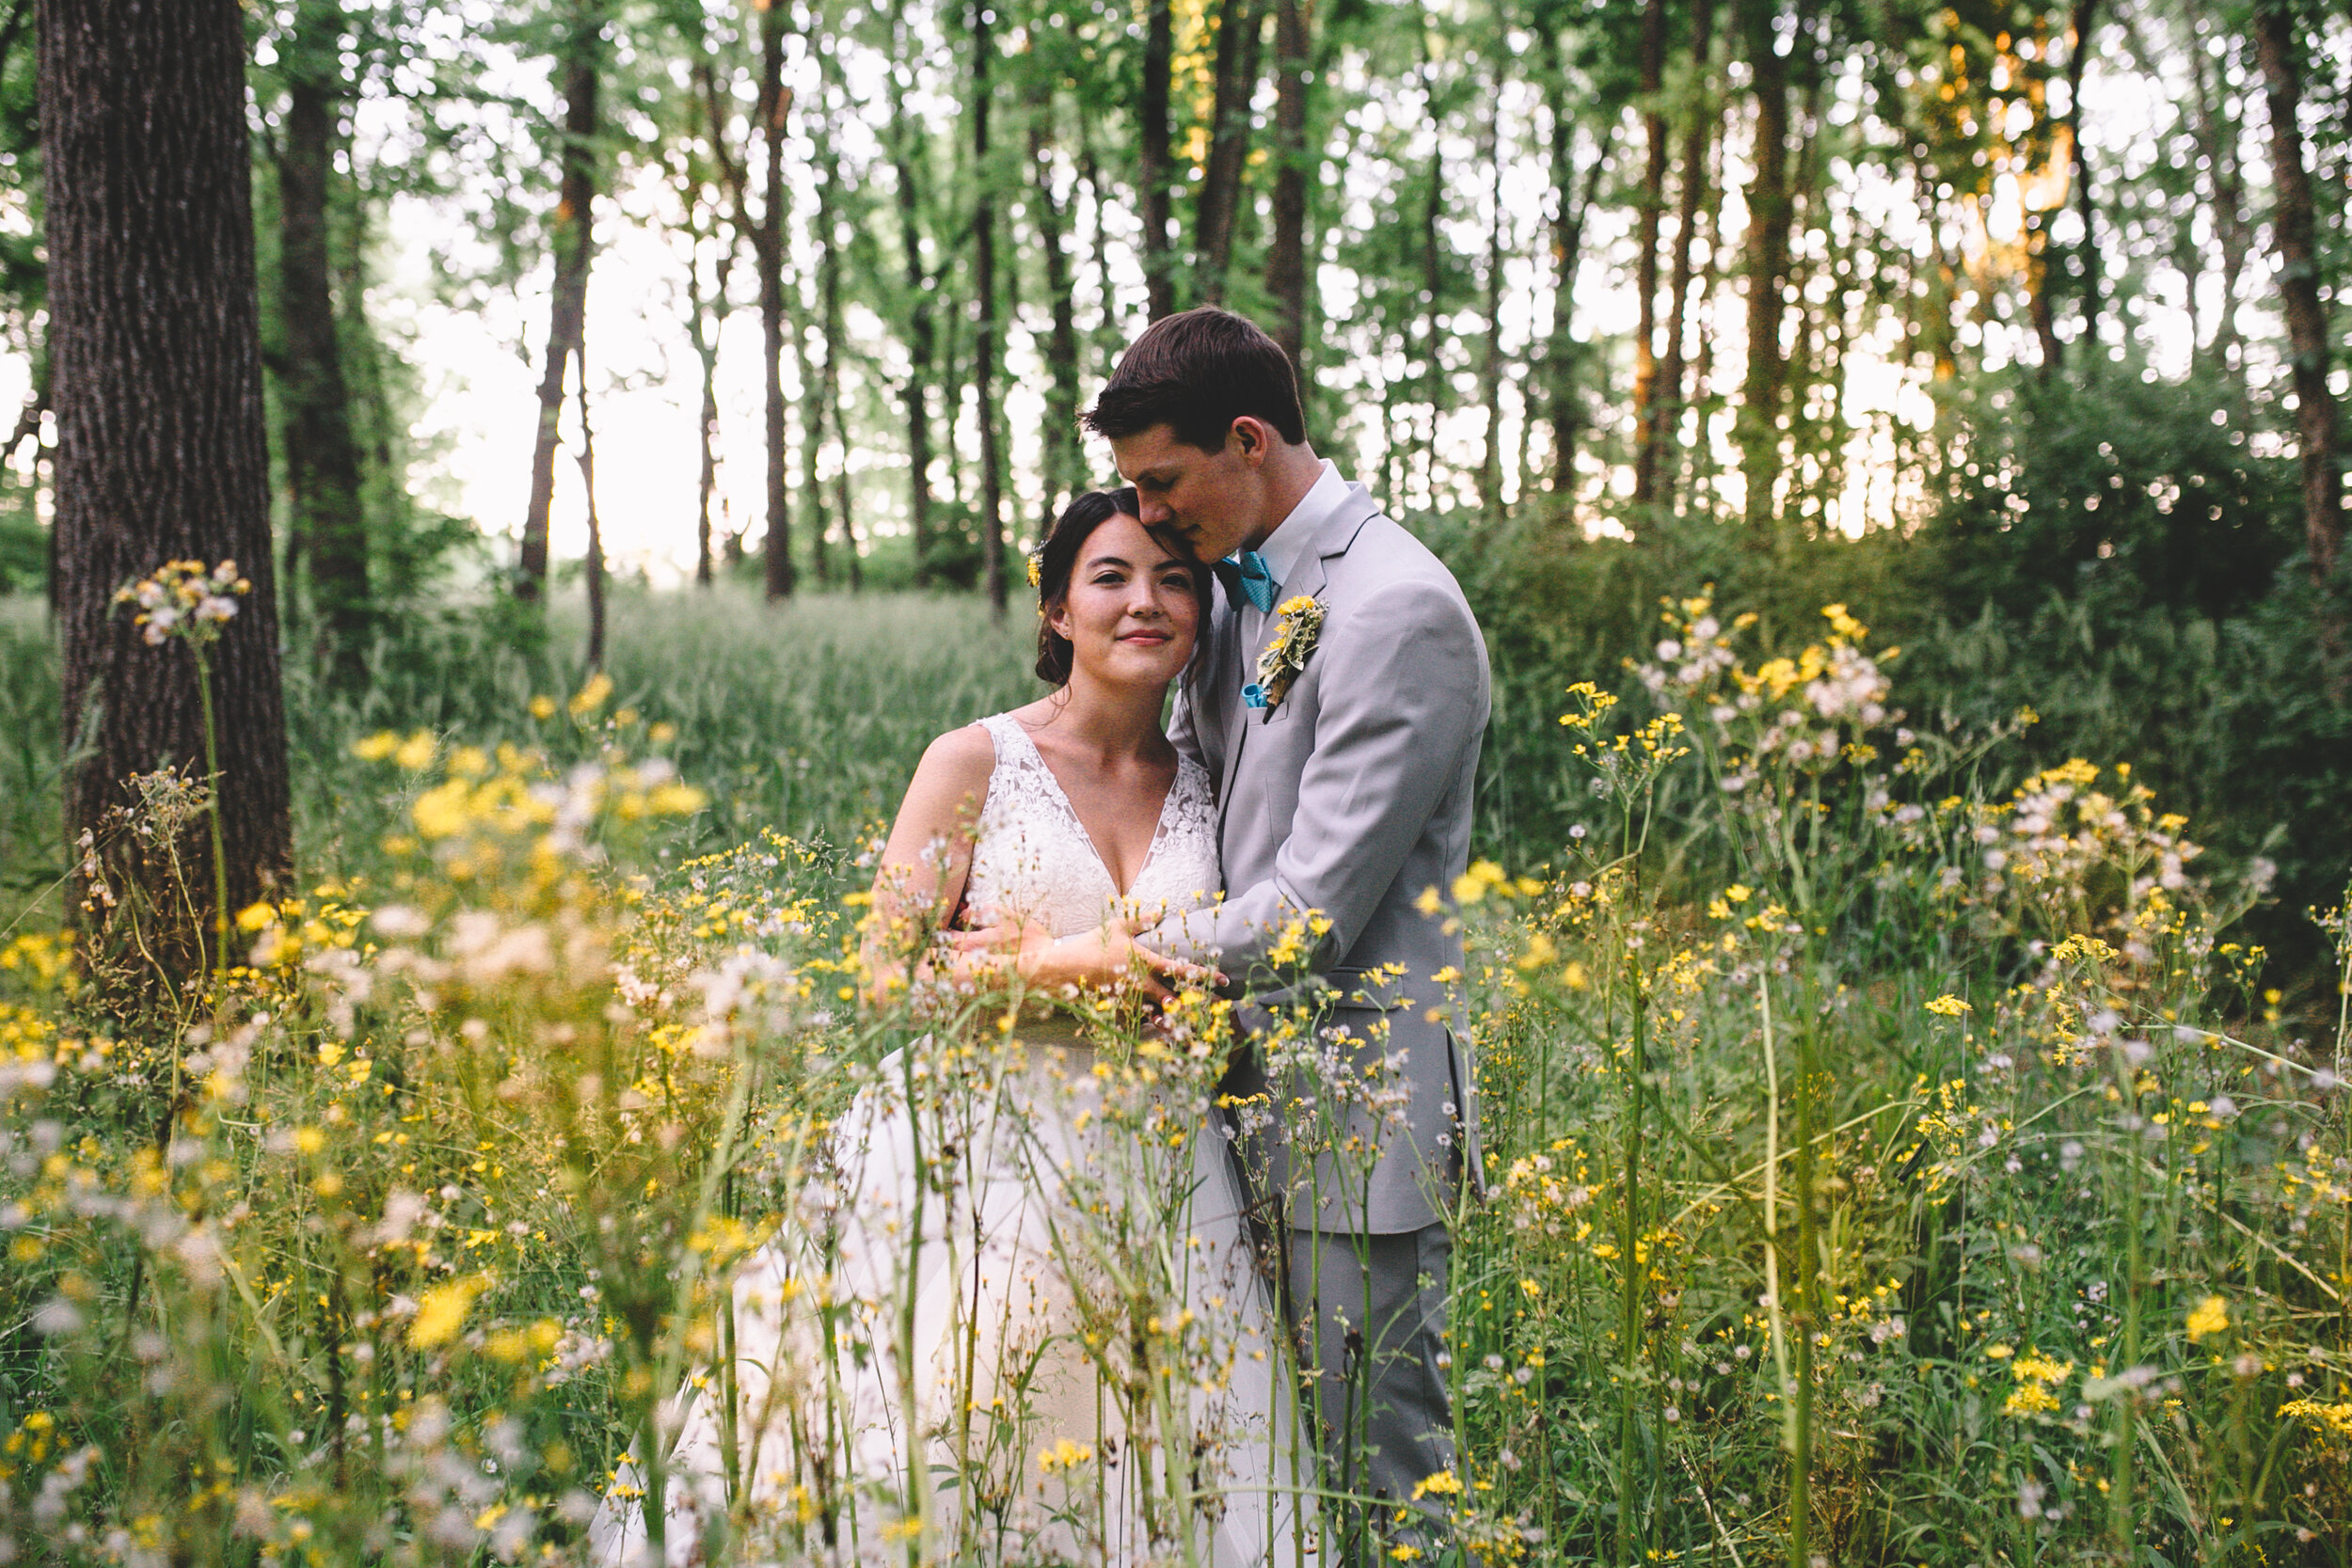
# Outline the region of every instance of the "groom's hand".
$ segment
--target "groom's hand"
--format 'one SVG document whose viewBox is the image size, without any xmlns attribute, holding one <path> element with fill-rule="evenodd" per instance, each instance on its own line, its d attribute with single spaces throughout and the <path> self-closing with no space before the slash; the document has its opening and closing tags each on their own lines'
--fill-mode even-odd
<svg viewBox="0 0 2352 1568">
<path fill-rule="evenodd" d="M 1171 998 L 1174 985 L 1215 986 L 1223 978 L 1213 970 L 1163 955 L 1136 943 L 1130 927 L 1115 921 L 1089 932 L 1057 941 L 1038 926 L 1004 921 L 973 930 L 950 933 L 948 939 L 959 952 L 1009 961 L 1028 985 L 1053 990 L 1067 985 L 1105 988 L 1134 982 L 1158 1002 Z"/>
</svg>

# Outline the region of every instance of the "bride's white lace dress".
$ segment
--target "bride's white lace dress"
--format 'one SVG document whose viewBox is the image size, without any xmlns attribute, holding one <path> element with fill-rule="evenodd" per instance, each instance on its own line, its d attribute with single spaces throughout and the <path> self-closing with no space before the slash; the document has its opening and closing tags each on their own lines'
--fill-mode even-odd
<svg viewBox="0 0 2352 1568">
<path fill-rule="evenodd" d="M 736 1419 L 725 1431 L 715 1375 L 692 1379 L 667 1466 L 665 1555 L 671 1564 L 702 1561 L 729 1512 L 748 1525 L 726 1555 L 749 1562 L 909 1561 L 910 1534 L 929 1533 L 926 1555 L 993 1563 L 1192 1564 L 1206 1568 L 1306 1563 L 1313 1453 L 1297 1431 L 1287 1364 L 1244 1224 L 1240 1182 L 1200 1070 L 1158 1077 L 1091 1045 L 1071 1023 L 1024 1019 L 991 1039 L 925 1038 L 886 1059 L 834 1132 L 832 1176 L 738 1276 L 734 1301 Z M 1176 909 L 1207 900 L 1218 884 L 1215 803 L 1206 775 L 1181 758 L 1145 862 L 1123 895 L 1029 736 L 1009 714 L 981 721 L 996 746 L 966 889 L 969 908 L 1015 913 L 1063 937 L 1089 932 L 1120 909 Z M 590 1530 L 596 1561 L 607 1568 L 648 1559 L 640 1475 L 627 1465 Z"/>
</svg>

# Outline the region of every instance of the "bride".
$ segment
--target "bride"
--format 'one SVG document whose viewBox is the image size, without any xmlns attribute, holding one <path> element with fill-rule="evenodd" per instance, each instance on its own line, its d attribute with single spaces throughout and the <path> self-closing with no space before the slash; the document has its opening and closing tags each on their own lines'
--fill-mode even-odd
<svg viewBox="0 0 2352 1568">
<path fill-rule="evenodd" d="M 1125 1052 L 1032 1005 L 1013 1015 L 990 1006 L 885 1058 L 832 1133 L 829 1171 L 734 1284 L 731 1376 L 697 1375 L 668 1408 L 661 1555 L 669 1561 L 940 1561 L 1291 1568 L 1311 1560 L 1312 1447 L 1298 1434 L 1286 1353 L 1246 1227 L 1241 1184 L 1213 1098 L 1220 1065 L 1216 1008 L 1173 1006 L 1143 1046 Z M 1081 972 L 1057 957 L 1056 942 L 1121 927 L 1130 934 L 1213 898 L 1220 883 L 1211 781 L 1162 734 L 1166 689 L 1192 656 L 1210 575 L 1178 536 L 1145 528 L 1124 491 L 1083 495 L 1059 517 L 1036 557 L 1043 699 L 938 737 L 920 762 L 881 858 L 866 954 L 877 996 L 908 993 L 944 1019 L 977 991 L 1061 992 Z M 596 1562 L 651 1562 L 645 1473 L 631 1458 L 590 1528 Z M 981 925 L 1026 931 L 1010 955 L 944 938 L 907 961 L 905 937 Z M 1161 1002 L 1203 971 L 1138 951 L 1136 988 Z"/>
</svg>

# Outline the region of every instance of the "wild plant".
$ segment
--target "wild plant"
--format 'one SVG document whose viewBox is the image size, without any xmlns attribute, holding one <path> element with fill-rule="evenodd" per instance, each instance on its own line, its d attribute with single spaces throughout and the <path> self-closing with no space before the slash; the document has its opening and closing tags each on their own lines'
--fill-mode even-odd
<svg viewBox="0 0 2352 1568">
<path fill-rule="evenodd" d="M 404 726 L 335 764 L 348 825 L 336 867 L 231 917 L 228 965 L 169 971 L 186 1004 L 128 1026 L 87 1011 L 70 942 L 37 930 L 0 942 L 0 1528 L 19 1553 L 81 1563 L 586 1560 L 599 1512 L 692 1495 L 696 1507 L 644 1509 L 644 1544 L 675 1560 L 901 1563 L 1197 1560 L 1203 1532 L 1262 1488 L 1273 1560 L 2329 1560 L 2352 1548 L 2351 1153 L 2342 1104 L 2343 1019 L 2299 1018 L 2233 924 L 2262 892 L 2261 865 L 2218 865 L 2122 762 L 2063 761 L 1994 789 L 1988 761 L 2015 729 L 1971 735 L 1899 712 L 1901 660 L 1840 609 L 1786 655 L 1693 594 L 1616 704 L 1596 686 L 1567 699 L 1583 829 L 1545 866 L 1481 863 L 1427 908 L 1464 927 L 1463 974 L 1378 977 L 1421 1006 L 1458 1006 L 1483 1099 L 1487 1191 L 1457 1206 L 1451 1343 L 1458 1460 L 1418 1497 L 1368 1506 L 1347 1466 L 1243 1418 L 1234 1391 L 1263 1355 L 1343 1429 L 1361 1422 L 1351 1364 L 1328 1386 L 1289 1336 L 1248 1343 L 1184 1317 L 1201 1260 L 1184 1238 L 1209 1140 L 1292 1136 L 1279 1192 L 1318 1207 L 1358 1195 L 1398 1111 L 1375 1010 L 1322 998 L 1258 1018 L 1265 1087 L 1219 1105 L 1236 1006 L 1195 993 L 1161 1012 L 1027 993 L 1009 977 L 876 992 L 864 894 L 865 784 L 827 795 L 823 834 L 763 833 L 710 855 L 712 801 L 663 761 L 686 737 L 646 721 L 628 674 L 508 718 L 485 744 Z M 970 1279 L 995 1256 L 972 1223 L 988 1180 L 1038 1179 L 1052 1163 L 1061 1198 L 1020 1266 L 1073 1289 L 1040 1331 Z M 179 776 L 141 809 L 201 814 L 200 780 Z M 888 935 L 914 970 L 938 938 L 934 914 Z M 877 1189 L 902 1206 L 874 1246 L 852 1237 Z M 914 1136 L 896 1175 L 881 1169 L 884 1122 Z M 881 778 L 880 751 L 844 762 L 845 780 Z"/>
</svg>

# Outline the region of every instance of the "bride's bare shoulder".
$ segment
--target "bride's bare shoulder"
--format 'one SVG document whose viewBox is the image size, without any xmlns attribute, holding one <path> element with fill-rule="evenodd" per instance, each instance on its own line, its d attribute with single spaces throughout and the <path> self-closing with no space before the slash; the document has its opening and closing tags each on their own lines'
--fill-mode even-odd
<svg viewBox="0 0 2352 1568">
<path fill-rule="evenodd" d="M 917 768 L 913 790 L 936 798 L 953 799 L 965 795 L 983 796 L 996 759 L 993 738 L 982 725 L 976 723 L 944 733 L 930 743 Z"/>
</svg>

